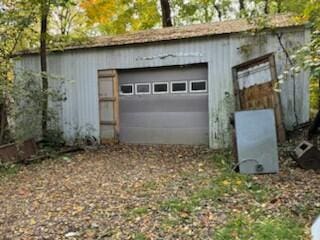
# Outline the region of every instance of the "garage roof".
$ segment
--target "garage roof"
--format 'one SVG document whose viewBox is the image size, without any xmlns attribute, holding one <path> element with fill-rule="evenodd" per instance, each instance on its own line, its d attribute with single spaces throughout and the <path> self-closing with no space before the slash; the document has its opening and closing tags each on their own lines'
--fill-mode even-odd
<svg viewBox="0 0 320 240">
<path fill-rule="evenodd" d="M 173 27 L 140 31 L 136 32 L 113 36 L 103 36 L 91 38 L 84 44 L 78 45 L 67 46 L 64 50 L 93 48 L 126 45 L 165 41 L 200 37 L 211 36 L 216 36 L 224 34 L 238 33 L 258 29 L 259 27 L 257 24 L 251 23 L 246 19 L 238 19 L 232 20 L 202 24 L 198 24 L 180 27 Z M 297 21 L 297 19 L 291 15 L 275 15 L 266 21 L 267 24 L 266 29 L 277 28 L 283 28 L 297 26 L 302 26 L 307 23 L 304 21 Z M 25 50 L 17 54 L 20 55 L 31 53 L 37 53 L 37 50 Z"/>
</svg>

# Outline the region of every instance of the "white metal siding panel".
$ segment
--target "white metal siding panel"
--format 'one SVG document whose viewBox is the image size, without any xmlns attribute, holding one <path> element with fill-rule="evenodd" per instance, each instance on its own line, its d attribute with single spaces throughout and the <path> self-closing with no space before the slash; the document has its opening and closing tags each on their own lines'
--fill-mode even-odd
<svg viewBox="0 0 320 240">
<path fill-rule="evenodd" d="M 227 35 L 223 37 L 181 40 L 139 45 L 133 45 L 111 48 L 102 48 L 83 50 L 78 50 L 56 53 L 49 55 L 50 73 L 65 76 L 66 84 L 67 101 L 63 103 L 62 117 L 65 134 L 68 138 L 72 139 L 80 129 L 84 129 L 88 125 L 96 130 L 92 133 L 95 137 L 99 138 L 99 121 L 97 75 L 97 69 L 123 69 L 155 67 L 201 63 L 208 63 L 209 116 L 210 120 L 209 126 L 210 140 L 210 146 L 217 149 L 230 144 L 229 117 L 233 109 L 233 88 L 231 67 L 242 62 L 270 52 L 276 52 L 277 70 L 281 72 L 285 63 L 284 55 L 275 36 L 269 33 L 267 37 L 267 43 L 257 48 L 258 44 L 252 44 L 253 52 L 248 58 L 239 52 L 240 46 L 248 41 L 243 34 L 239 35 Z M 308 91 L 306 74 L 300 74 L 296 82 L 297 86 L 297 107 L 300 123 L 309 120 L 308 101 Z M 287 127 L 291 126 L 293 117 L 289 110 L 292 103 L 292 82 L 286 82 L 282 88 L 281 98 L 285 115 L 284 119 Z M 300 28 L 292 28 L 284 31 L 287 40 L 301 45 L 305 40 L 305 31 Z M 39 69 L 39 58 L 34 56 L 24 56 L 22 60 L 26 69 Z M 290 35 L 286 31 L 296 31 Z"/>
</svg>

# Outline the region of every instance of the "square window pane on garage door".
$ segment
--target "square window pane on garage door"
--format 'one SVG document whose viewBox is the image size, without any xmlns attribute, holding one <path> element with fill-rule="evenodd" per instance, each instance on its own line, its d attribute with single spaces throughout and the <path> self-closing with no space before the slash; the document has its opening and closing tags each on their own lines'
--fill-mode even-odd
<svg viewBox="0 0 320 240">
<path fill-rule="evenodd" d="M 134 91 L 133 93 L 134 90 L 133 89 L 133 84 L 123 84 L 121 85 L 120 86 L 120 95 L 133 95 Z"/>
<path fill-rule="evenodd" d="M 187 91 L 187 82 L 185 81 L 178 81 L 174 82 L 171 82 L 171 92 L 174 93 L 186 93 Z"/>
<path fill-rule="evenodd" d="M 193 80 L 195 81 L 190 81 L 190 92 L 206 92 L 207 90 L 207 81 L 205 80 Z"/>
<path fill-rule="evenodd" d="M 150 83 L 139 83 L 135 84 L 135 86 L 136 94 L 150 94 L 151 92 L 150 87 Z"/>
<path fill-rule="evenodd" d="M 168 85 L 170 84 L 166 83 L 153 83 L 153 93 L 155 94 L 159 94 L 168 93 L 168 87 L 169 89 Z"/>
</svg>

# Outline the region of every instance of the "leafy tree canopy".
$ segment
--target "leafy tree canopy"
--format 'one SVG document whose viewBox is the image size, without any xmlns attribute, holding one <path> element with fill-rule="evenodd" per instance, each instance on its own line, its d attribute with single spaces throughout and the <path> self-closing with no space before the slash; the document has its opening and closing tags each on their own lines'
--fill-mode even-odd
<svg viewBox="0 0 320 240">
<path fill-rule="evenodd" d="M 126 32 L 153 28 L 160 23 L 160 15 L 158 11 L 158 6 L 156 0 L 135 0 L 131 1 L 121 0 L 85 0 L 80 4 L 85 11 L 88 18 L 88 22 L 93 26 L 97 26 L 100 31 L 104 33 L 111 34 L 118 34 Z"/>
</svg>

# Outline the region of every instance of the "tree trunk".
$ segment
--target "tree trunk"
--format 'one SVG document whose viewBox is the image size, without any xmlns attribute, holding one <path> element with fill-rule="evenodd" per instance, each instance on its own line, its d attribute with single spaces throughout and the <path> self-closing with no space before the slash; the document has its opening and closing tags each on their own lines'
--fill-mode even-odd
<svg viewBox="0 0 320 240">
<path fill-rule="evenodd" d="M 320 91 L 320 77 L 318 80 L 318 91 L 319 89 L 318 96 L 318 109 L 320 112 L 320 93 L 319 95 Z"/>
<path fill-rule="evenodd" d="M 265 0 L 264 12 L 265 14 L 269 14 L 269 0 Z"/>
<path fill-rule="evenodd" d="M 48 22 L 49 6 L 50 6 L 47 0 L 42 0 L 41 9 L 41 24 L 40 45 L 40 60 L 41 64 L 42 82 L 43 99 L 42 100 L 42 135 L 45 136 L 47 132 L 48 114 L 48 86 L 47 65 L 47 50 L 46 52 L 47 44 L 47 30 Z"/>
<path fill-rule="evenodd" d="M 4 99 L 2 104 L 0 104 L 0 113 L 1 117 L 0 122 L 1 122 L 0 125 L 0 145 L 4 143 L 5 143 L 5 136 L 7 128 L 7 121 L 6 106 L 5 99 Z"/>
<path fill-rule="evenodd" d="M 171 11 L 170 7 L 169 0 L 160 0 L 161 2 L 162 19 L 162 23 L 163 27 L 169 27 L 173 26 L 172 21 L 171 15 Z"/>
<path fill-rule="evenodd" d="M 222 21 L 222 12 L 218 5 L 216 4 L 214 4 L 214 7 L 218 14 L 219 21 Z"/>
<path fill-rule="evenodd" d="M 239 0 L 239 6 L 240 16 L 242 16 L 245 9 L 245 7 L 244 0 Z"/>
<path fill-rule="evenodd" d="M 277 13 L 281 13 L 282 11 L 282 0 L 278 0 L 277 3 Z"/>
</svg>

